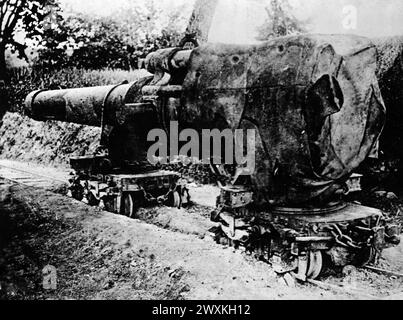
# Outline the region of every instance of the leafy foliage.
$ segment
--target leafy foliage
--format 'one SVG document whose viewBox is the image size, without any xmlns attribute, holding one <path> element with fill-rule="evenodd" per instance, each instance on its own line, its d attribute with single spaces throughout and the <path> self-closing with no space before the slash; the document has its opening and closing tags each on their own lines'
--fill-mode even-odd
<svg viewBox="0 0 403 320">
<path fill-rule="evenodd" d="M 0 3 L 0 78 L 4 78 L 6 74 L 6 64 L 5 57 L 6 49 L 9 48 L 18 54 L 20 58 L 27 59 L 25 51 L 28 40 L 38 41 L 43 32 L 43 25 L 50 22 L 52 12 L 58 9 L 58 4 L 57 0 L 2 0 Z M 22 41 L 16 36 L 20 33 L 23 33 L 24 37 L 18 37 L 25 39 Z"/>
<path fill-rule="evenodd" d="M 306 32 L 306 27 L 307 21 L 301 21 L 294 17 L 291 11 L 291 7 L 288 0 L 269 0 L 269 4 L 265 7 L 267 14 L 267 20 L 264 25 L 259 28 L 258 33 L 258 40 L 267 40 L 274 37 L 301 33 Z"/>
<path fill-rule="evenodd" d="M 69 17 L 65 20 L 60 21 L 56 28 L 49 29 L 45 31 L 41 45 L 43 47 L 38 51 L 39 55 L 36 63 L 45 67 L 52 68 L 59 68 L 69 66 L 94 69 L 106 67 L 111 67 L 124 68 L 127 60 L 126 54 L 127 50 L 121 38 L 118 27 L 114 21 L 107 19 L 93 18 L 86 16 L 81 15 Z"/>
<path fill-rule="evenodd" d="M 36 64 L 46 68 L 57 68 L 74 67 L 90 69 L 112 68 L 129 69 L 139 68 L 139 62 L 147 56 L 147 54 L 160 48 L 170 47 L 175 45 L 179 42 L 181 34 L 176 26 L 175 22 L 180 13 L 176 11 L 169 15 L 164 27 L 160 29 L 157 24 L 161 13 L 151 0 L 145 8 L 133 5 L 117 11 L 109 17 L 96 17 L 80 14 L 76 14 L 60 20 L 55 28 L 46 30 L 44 34 L 42 44 Z"/>
</svg>

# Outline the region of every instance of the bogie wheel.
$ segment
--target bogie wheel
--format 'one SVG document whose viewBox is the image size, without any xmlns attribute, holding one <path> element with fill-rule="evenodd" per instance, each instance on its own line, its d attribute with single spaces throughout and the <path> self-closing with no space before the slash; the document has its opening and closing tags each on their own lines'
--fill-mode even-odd
<svg viewBox="0 0 403 320">
<path fill-rule="evenodd" d="M 136 210 L 137 209 L 135 203 L 134 195 L 130 193 L 124 193 L 122 197 L 122 203 L 121 212 L 123 215 L 131 218 L 135 216 Z"/>
<path fill-rule="evenodd" d="M 115 207 L 115 201 L 113 197 L 107 196 L 105 197 L 102 198 L 102 199 L 104 206 L 104 210 L 106 210 L 108 212 L 112 212 L 117 213 Z"/>
<path fill-rule="evenodd" d="M 179 208 L 180 209 L 182 204 L 182 200 L 181 196 L 178 191 L 175 191 L 171 193 L 168 200 L 168 205 L 175 208 Z"/>
<path fill-rule="evenodd" d="M 87 201 L 90 206 L 98 206 L 100 202 L 91 191 L 89 191 L 86 196 Z"/>
<path fill-rule="evenodd" d="M 80 183 L 76 183 L 70 187 L 71 196 L 76 200 L 81 201 L 84 199 L 84 188 Z"/>
<path fill-rule="evenodd" d="M 323 259 L 322 252 L 320 251 L 314 251 L 316 252 L 311 251 L 308 255 L 308 264 L 307 273 L 306 275 L 308 279 L 314 279 L 318 278 L 322 271 L 323 267 Z"/>
<path fill-rule="evenodd" d="M 185 206 L 190 204 L 191 200 L 190 194 L 187 188 L 182 188 L 181 195 L 180 193 L 181 201 L 181 206 Z"/>
</svg>

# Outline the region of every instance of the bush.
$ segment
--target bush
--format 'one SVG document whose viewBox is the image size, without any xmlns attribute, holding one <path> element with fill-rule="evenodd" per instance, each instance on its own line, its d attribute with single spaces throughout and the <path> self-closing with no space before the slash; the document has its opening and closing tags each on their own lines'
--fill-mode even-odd
<svg viewBox="0 0 403 320">
<path fill-rule="evenodd" d="M 74 68 L 62 69 L 60 70 L 46 71 L 42 69 L 27 68 L 10 69 L 11 79 L 8 89 L 10 111 L 15 112 L 23 113 L 23 104 L 26 96 L 32 91 L 40 89 L 55 89 L 89 87 L 103 85 L 117 84 L 126 80 L 131 81 L 135 81 L 142 76 L 147 74 L 145 70 L 127 71 L 115 69 L 93 70 L 89 70 Z"/>
</svg>

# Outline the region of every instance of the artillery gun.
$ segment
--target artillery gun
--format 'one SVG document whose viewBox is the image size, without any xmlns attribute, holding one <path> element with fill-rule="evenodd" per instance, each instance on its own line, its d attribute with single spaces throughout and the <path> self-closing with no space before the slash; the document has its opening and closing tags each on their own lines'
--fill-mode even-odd
<svg viewBox="0 0 403 320">
<path fill-rule="evenodd" d="M 221 186 L 221 194 L 210 218 L 218 224 L 216 232 L 217 241 L 254 251 L 264 260 L 283 262 L 285 271 L 297 270 L 297 277 L 302 280 L 319 277 L 326 262 L 341 267 L 349 264 L 362 265 L 376 261 L 385 247 L 397 243 L 401 227 L 388 219 L 381 210 L 346 202 L 343 198 L 349 193 L 360 190 L 359 176 L 352 174 L 367 157 L 376 155 L 378 140 L 384 125 L 386 112 L 376 76 L 376 49 L 368 39 L 355 36 L 298 35 L 278 38 L 256 45 L 193 44 L 195 48 L 181 47 L 158 50 L 146 58 L 147 70 L 153 75 L 134 82 L 102 87 L 32 92 L 26 99 L 26 113 L 38 121 L 55 120 L 102 127 L 101 150 L 99 155 L 73 159 L 71 163 L 78 173 L 73 183 L 78 198 L 91 192 L 94 204 L 102 200 L 111 211 L 133 216 L 136 207 L 146 200 L 162 201 L 170 199 L 172 205 L 178 206 L 189 201 L 186 187 L 174 172 L 149 171 L 150 165 L 145 161 L 148 148 L 147 135 L 150 130 L 157 128 L 167 131 L 172 121 L 177 121 L 180 128 L 206 129 L 255 130 L 255 170 L 248 173 L 240 163 L 232 175 L 225 167 L 211 163 L 216 171 L 231 178 L 231 183 Z"/>
</svg>

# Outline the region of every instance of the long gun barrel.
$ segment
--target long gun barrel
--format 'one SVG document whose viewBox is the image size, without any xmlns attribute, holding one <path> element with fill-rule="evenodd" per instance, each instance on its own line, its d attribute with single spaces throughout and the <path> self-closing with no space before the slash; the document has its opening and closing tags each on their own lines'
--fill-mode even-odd
<svg viewBox="0 0 403 320">
<path fill-rule="evenodd" d="M 169 82 L 172 84 L 176 83 L 180 84 L 186 75 L 187 71 L 187 67 L 192 50 L 182 50 L 178 48 L 162 49 L 148 56 L 146 61 L 147 69 L 155 76 L 143 78 L 136 82 L 129 83 L 125 82 L 117 85 L 91 87 L 87 88 L 52 90 L 47 91 L 43 90 L 34 91 L 27 96 L 25 103 L 25 111 L 28 116 L 38 121 L 42 121 L 53 120 L 93 126 L 113 125 L 122 125 L 128 116 L 135 113 L 140 113 L 144 114 L 156 112 L 152 103 L 144 102 L 142 94 L 142 88 L 147 85 L 158 86 L 165 85 L 164 81 Z"/>
<path fill-rule="evenodd" d="M 101 126 L 104 124 L 113 125 L 122 124 L 129 112 L 134 113 L 138 112 L 143 113 L 152 112 L 152 105 L 143 103 L 135 104 L 138 93 L 138 82 L 134 83 L 125 83 L 117 85 L 72 89 L 53 90 L 47 91 L 34 91 L 27 96 L 25 104 L 25 110 L 28 116 L 38 121 L 42 121 L 53 120 L 93 126 Z"/>
</svg>

